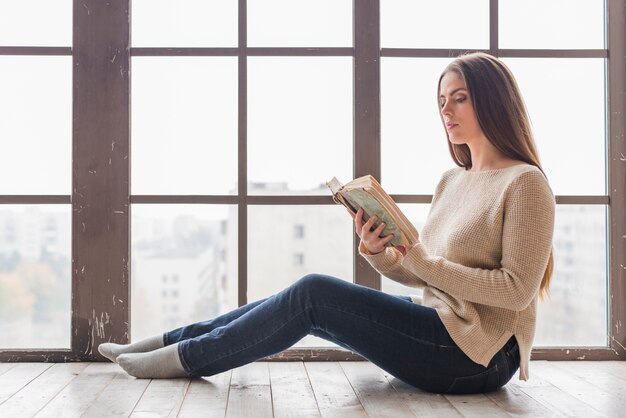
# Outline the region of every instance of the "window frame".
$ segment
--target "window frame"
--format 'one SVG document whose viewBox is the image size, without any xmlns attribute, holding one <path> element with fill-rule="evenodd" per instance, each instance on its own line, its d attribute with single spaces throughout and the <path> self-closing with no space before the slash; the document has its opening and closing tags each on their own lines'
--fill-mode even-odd
<svg viewBox="0 0 626 418">
<path fill-rule="evenodd" d="M 72 338 L 70 350 L 0 350 L 0 361 L 90 361 L 103 359 L 95 349 L 100 343 L 110 341 L 125 343 L 130 339 L 130 226 L 132 204 L 238 204 L 238 304 L 245 304 L 247 289 L 247 210 L 249 205 L 300 205 L 335 204 L 330 196 L 248 196 L 247 188 L 247 56 L 352 56 L 354 65 L 354 177 L 370 174 L 380 179 L 380 57 L 451 57 L 466 51 L 451 49 L 408 49 L 380 48 L 380 0 L 353 0 L 353 46 L 342 48 L 247 48 L 247 0 L 238 0 L 238 48 L 131 48 L 130 43 L 130 0 L 108 3 L 95 0 L 73 0 L 73 47 L 0 47 L 0 55 L 71 55 L 73 59 L 73 182 L 71 195 L 0 195 L 0 204 L 72 204 Z M 238 58 L 238 194 L 233 196 L 212 195 L 192 196 L 130 195 L 130 73 L 132 56 L 192 56 L 233 56 Z M 557 204 L 596 204 L 608 206 L 608 290 L 609 330 L 607 347 L 567 347 L 533 348 L 533 359 L 558 360 L 613 360 L 626 358 L 626 330 L 621 324 L 626 322 L 626 181 L 626 61 L 626 5 L 623 0 L 605 0 L 607 48 L 591 50 L 510 50 L 498 48 L 498 0 L 489 0 L 489 53 L 501 57 L 573 58 L 592 57 L 607 59 L 607 170 L 608 194 L 604 196 L 557 196 Z M 272 357 L 276 360 L 348 360 L 362 358 L 344 350 L 324 348 L 314 349 L 294 348 Z M 381 287 L 381 276 L 358 256 L 354 234 L 354 276 L 357 283 L 377 289 Z M 433 195 L 392 195 L 398 203 L 430 203 Z"/>
</svg>

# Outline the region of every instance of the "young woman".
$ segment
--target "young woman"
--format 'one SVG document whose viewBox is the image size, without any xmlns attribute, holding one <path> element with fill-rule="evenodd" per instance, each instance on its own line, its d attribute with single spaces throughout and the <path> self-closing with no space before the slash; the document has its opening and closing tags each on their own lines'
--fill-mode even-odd
<svg viewBox="0 0 626 418">
<path fill-rule="evenodd" d="M 412 230 L 419 242 L 411 248 L 383 247 L 393 236 L 381 236 L 384 225 L 374 228 L 375 216 L 363 223 L 361 210 L 354 217 L 356 231 L 360 238 L 359 252 L 379 273 L 404 284 L 423 289 L 423 298 L 395 296 L 324 275 L 309 274 L 274 296 L 249 304 L 211 320 L 183 327 L 130 345 L 102 344 L 98 351 L 119 365 L 131 375 L 141 378 L 158 378 L 213 375 L 285 350 L 308 334 L 318 336 L 359 354 L 400 379 L 423 390 L 447 393 L 472 393 L 493 391 L 506 384 L 519 368 L 521 379 L 526 380 L 536 321 L 537 299 L 547 291 L 553 265 L 552 248 L 555 200 L 540 164 L 524 104 L 512 74 L 502 62 L 482 52 L 457 57 L 444 71 L 439 80 L 438 93 L 440 112 L 452 158 L 458 167 L 444 173 L 434 193 L 431 209 L 421 234 Z"/>
</svg>

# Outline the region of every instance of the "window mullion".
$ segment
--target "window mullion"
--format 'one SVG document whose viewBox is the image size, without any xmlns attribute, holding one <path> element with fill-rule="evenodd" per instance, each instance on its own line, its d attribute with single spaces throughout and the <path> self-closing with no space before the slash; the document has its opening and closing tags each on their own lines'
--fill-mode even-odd
<svg viewBox="0 0 626 418">
<path fill-rule="evenodd" d="M 129 340 L 129 314 L 130 218 L 129 195 L 130 160 L 129 149 L 130 122 L 129 101 L 130 90 L 129 75 L 130 60 L 129 47 L 129 0 L 114 2 L 102 2 L 98 0 L 73 1 L 73 131 L 72 246 L 72 352 L 82 360 L 91 360 L 99 357 L 95 348 L 101 343 L 109 341 L 125 343 Z"/>
<path fill-rule="evenodd" d="M 380 0 L 354 0 L 354 7 L 354 139 L 353 143 L 354 167 L 354 178 L 369 174 L 380 180 L 381 169 L 380 143 Z M 357 255 L 355 246 L 354 263 L 355 281 L 360 284 L 377 289 L 381 287 L 380 275 L 363 259 Z M 359 239 L 355 233 L 355 243 Z"/>
<path fill-rule="evenodd" d="M 609 265 L 609 296 L 607 300 L 609 304 L 609 347 L 624 360 L 626 356 L 626 328 L 621 324 L 626 324 L 626 182 L 626 120 L 624 116 L 626 112 L 626 40 L 624 33 L 626 26 L 626 5 L 623 0 L 608 0 L 608 26 L 608 49 L 609 53 L 608 66 L 608 154 L 609 174 L 608 181 L 610 201 L 609 212 Z"/>
<path fill-rule="evenodd" d="M 247 57 L 246 53 L 247 47 L 247 0 L 239 0 L 238 13 L 238 194 L 239 198 L 238 209 L 238 249 L 237 253 L 238 261 L 238 305 L 243 307 L 247 302 L 248 274 L 247 276 L 248 259 L 247 244 L 248 240 L 247 215 L 248 217 L 247 186 L 248 179 L 247 172 Z"/>
</svg>

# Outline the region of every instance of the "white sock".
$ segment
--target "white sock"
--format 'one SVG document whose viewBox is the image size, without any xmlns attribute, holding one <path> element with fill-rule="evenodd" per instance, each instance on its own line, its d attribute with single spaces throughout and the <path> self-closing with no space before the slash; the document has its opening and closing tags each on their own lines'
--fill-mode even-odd
<svg viewBox="0 0 626 418">
<path fill-rule="evenodd" d="M 118 364 L 130 375 L 139 378 L 166 378 L 189 377 L 182 365 L 178 352 L 178 348 L 179 342 L 153 351 L 143 353 L 129 353 L 119 355 L 117 359 Z"/>
<path fill-rule="evenodd" d="M 113 362 L 116 362 L 119 355 L 127 353 L 140 353 L 147 352 L 164 347 L 163 335 L 159 335 L 144 339 L 134 343 L 130 344 L 103 343 L 98 348 L 98 352 Z"/>
</svg>

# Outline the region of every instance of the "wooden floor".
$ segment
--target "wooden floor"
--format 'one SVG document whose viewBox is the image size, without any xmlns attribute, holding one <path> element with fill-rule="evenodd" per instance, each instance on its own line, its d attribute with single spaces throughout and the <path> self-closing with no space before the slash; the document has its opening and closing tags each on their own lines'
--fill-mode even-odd
<svg viewBox="0 0 626 418">
<path fill-rule="evenodd" d="M 599 417 L 626 417 L 626 362 L 553 362 L 537 361 L 531 363 L 531 380 L 524 382 L 515 379 L 499 391 L 484 395 L 440 395 L 426 393 L 406 385 L 368 362 L 258 362 L 208 378 L 197 379 L 145 380 L 131 378 L 114 363 L 0 363 L 0 417 L 97 417 L 116 416 L 149 417 L 320 417 L 479 417 L 498 416 L 534 417 L 553 416 Z"/>
</svg>

